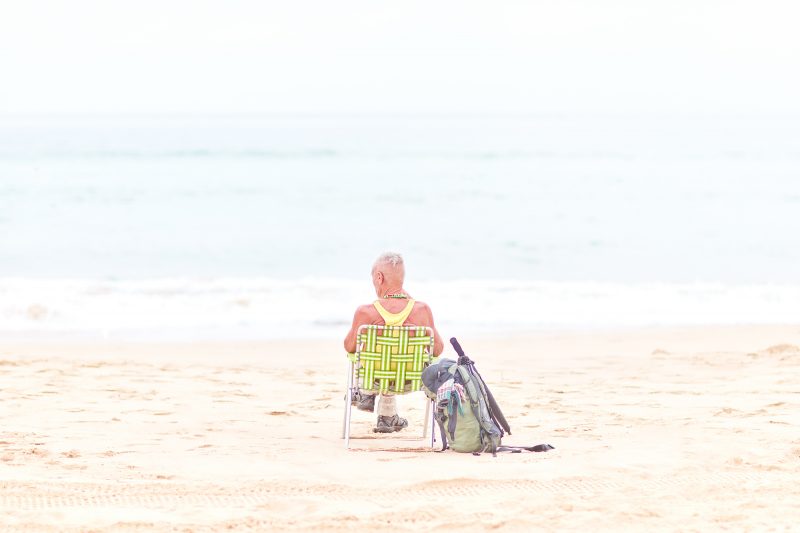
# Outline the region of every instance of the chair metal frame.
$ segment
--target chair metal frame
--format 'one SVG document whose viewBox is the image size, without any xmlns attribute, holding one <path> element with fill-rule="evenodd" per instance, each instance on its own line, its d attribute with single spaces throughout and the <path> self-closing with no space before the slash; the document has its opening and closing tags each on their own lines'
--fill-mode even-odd
<svg viewBox="0 0 800 533">
<path fill-rule="evenodd" d="M 384 377 L 381 382 L 384 388 L 375 387 L 375 379 L 370 387 L 365 387 L 363 383 L 359 386 L 359 375 L 362 363 L 362 353 L 367 342 L 367 336 L 370 331 L 376 335 L 379 330 L 391 333 L 397 332 L 398 346 L 401 335 L 405 335 L 406 340 L 418 337 L 429 337 L 429 341 L 424 344 L 413 343 L 423 348 L 423 355 L 422 368 L 417 369 L 419 373 L 435 360 L 433 353 L 434 339 L 434 333 L 432 327 L 420 326 L 404 326 L 362 325 L 358 327 L 355 353 L 348 357 L 347 368 L 347 391 L 345 397 L 345 408 L 342 437 L 345 441 L 345 447 L 349 449 L 352 412 L 352 401 L 357 391 L 363 390 L 374 391 L 378 394 L 388 392 L 387 381 L 394 381 L 395 387 L 391 394 L 400 395 L 407 394 L 421 390 L 421 380 L 406 377 L 405 370 L 398 371 L 404 382 L 398 384 L 396 377 L 392 380 Z M 384 370 L 382 364 L 394 365 L 406 364 L 411 354 L 395 354 L 389 353 L 394 344 L 385 343 L 382 347 L 381 366 L 377 371 Z M 435 446 L 434 415 L 433 400 L 426 397 L 426 408 L 422 438 L 426 438 L 430 429 L 430 447 Z M 405 390 L 410 382 L 412 390 Z M 387 337 L 396 338 L 392 334 Z M 413 336 L 408 335 L 413 332 Z"/>
</svg>

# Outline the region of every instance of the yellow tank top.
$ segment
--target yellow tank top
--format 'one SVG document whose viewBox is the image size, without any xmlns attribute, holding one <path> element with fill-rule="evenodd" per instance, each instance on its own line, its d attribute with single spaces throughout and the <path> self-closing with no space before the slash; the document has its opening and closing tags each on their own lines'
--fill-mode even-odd
<svg viewBox="0 0 800 533">
<path fill-rule="evenodd" d="M 375 301 L 373 305 L 385 322 L 386 326 L 402 326 L 410 314 L 416 301 L 411 298 L 405 308 L 398 313 L 392 313 L 386 310 L 380 303 L 380 301 Z"/>
</svg>

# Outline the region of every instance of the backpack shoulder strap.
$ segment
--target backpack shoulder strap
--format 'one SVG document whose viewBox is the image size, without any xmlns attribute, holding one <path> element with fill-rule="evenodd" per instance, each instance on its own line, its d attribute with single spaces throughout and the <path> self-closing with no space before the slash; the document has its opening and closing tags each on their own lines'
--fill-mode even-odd
<svg viewBox="0 0 800 533">
<path fill-rule="evenodd" d="M 437 450 L 440 452 L 444 452 L 448 447 L 446 432 L 441 416 L 436 415 L 435 417 L 437 424 L 439 428 L 442 441 L 442 446 L 441 450 Z"/>
</svg>

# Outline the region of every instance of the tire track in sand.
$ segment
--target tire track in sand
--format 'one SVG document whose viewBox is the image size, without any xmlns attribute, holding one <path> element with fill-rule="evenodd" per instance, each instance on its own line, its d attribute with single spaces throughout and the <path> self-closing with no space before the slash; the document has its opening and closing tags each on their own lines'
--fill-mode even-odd
<svg viewBox="0 0 800 533">
<path fill-rule="evenodd" d="M 721 472 L 709 475 L 690 475 L 633 480 L 622 482 L 602 479 L 568 478 L 549 480 L 532 480 L 526 479 L 504 480 L 457 479 L 437 480 L 396 487 L 385 487 L 375 491 L 365 491 L 363 487 L 334 484 L 318 484 L 279 482 L 232 486 L 159 483 L 138 483 L 129 485 L 68 482 L 49 483 L 21 482 L 0 482 L 0 510 L 33 511 L 49 509 L 105 507 L 120 508 L 166 508 L 223 507 L 250 508 L 269 504 L 281 499 L 302 500 L 322 499 L 340 501 L 360 501 L 382 506 L 404 502 L 430 501 L 432 497 L 477 496 L 488 498 L 499 495 L 503 497 L 537 494 L 562 494 L 587 495 L 634 488 L 639 491 L 656 492 L 669 492 L 690 486 L 748 488 L 792 482 L 792 476 L 785 472 L 746 473 Z"/>
</svg>

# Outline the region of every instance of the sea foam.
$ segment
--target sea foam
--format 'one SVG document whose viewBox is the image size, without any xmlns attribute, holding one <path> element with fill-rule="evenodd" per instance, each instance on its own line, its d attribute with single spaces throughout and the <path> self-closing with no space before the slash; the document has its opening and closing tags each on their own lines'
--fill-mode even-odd
<svg viewBox="0 0 800 533">
<path fill-rule="evenodd" d="M 0 334 L 4 337 L 65 337 L 120 339 L 219 339 L 340 338 L 350 326 L 356 306 L 375 300 L 368 281 L 315 278 L 284 280 L 264 278 L 167 278 L 135 280 L 0 278 Z M 658 283 L 626 284 L 583 282 L 538 282 L 507 280 L 454 280 L 411 283 L 407 286 L 412 295 L 431 304 L 441 335 L 456 335 L 572 329 L 728 324 L 799 323 L 800 285 L 728 285 L 717 283 L 676 284 Z"/>
</svg>

